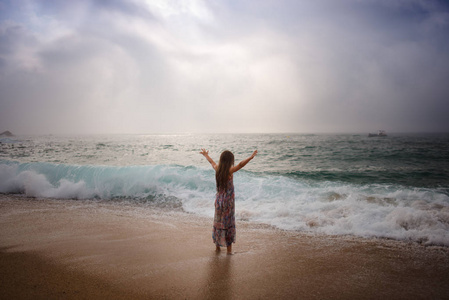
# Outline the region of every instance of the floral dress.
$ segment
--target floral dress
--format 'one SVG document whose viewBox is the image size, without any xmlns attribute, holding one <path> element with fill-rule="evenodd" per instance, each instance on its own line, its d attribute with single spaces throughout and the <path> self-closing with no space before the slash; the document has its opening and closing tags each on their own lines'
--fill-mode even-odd
<svg viewBox="0 0 449 300">
<path fill-rule="evenodd" d="M 215 202 L 215 212 L 212 235 L 213 241 L 217 246 L 227 247 L 234 243 L 236 238 L 235 219 L 235 199 L 234 192 L 233 179 L 232 176 L 229 180 L 225 189 L 219 192 L 217 192 Z"/>
</svg>

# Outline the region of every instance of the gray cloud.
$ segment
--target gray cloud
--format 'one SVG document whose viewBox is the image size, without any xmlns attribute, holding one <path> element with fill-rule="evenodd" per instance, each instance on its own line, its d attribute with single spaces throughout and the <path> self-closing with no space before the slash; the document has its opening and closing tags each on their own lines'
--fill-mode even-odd
<svg viewBox="0 0 449 300">
<path fill-rule="evenodd" d="M 222 2 L 182 1 L 85 1 L 30 1 L 8 2 L 0 7 L 0 128 L 22 133 L 181 132 L 273 132 L 286 131 L 315 132 L 370 131 L 382 128 L 391 131 L 448 131 L 449 89 L 445 81 L 449 76 L 448 38 L 449 8 L 443 1 L 359 1 L 355 0 L 335 1 L 259 1 L 256 7 L 253 1 Z"/>
</svg>

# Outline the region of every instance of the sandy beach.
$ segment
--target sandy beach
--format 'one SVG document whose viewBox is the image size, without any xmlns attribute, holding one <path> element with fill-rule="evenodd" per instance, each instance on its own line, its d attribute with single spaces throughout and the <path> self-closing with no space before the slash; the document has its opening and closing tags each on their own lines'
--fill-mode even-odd
<svg viewBox="0 0 449 300">
<path fill-rule="evenodd" d="M 225 249 L 216 254 L 211 238 L 211 220 L 179 211 L 175 212 L 117 202 L 110 203 L 90 201 L 33 199 L 1 194 L 0 199 L 0 294 L 3 299 L 238 299 L 449 299 L 449 248 L 430 246 L 384 239 L 368 239 L 345 236 L 310 235 L 296 232 L 277 230 L 267 226 L 241 221 L 237 223 L 237 239 L 232 256 L 226 255 Z"/>
</svg>

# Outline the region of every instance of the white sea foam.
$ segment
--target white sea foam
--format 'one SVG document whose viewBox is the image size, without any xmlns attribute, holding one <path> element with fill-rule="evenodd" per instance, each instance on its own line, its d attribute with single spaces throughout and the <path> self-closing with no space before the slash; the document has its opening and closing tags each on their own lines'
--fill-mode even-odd
<svg viewBox="0 0 449 300">
<path fill-rule="evenodd" d="M 235 174 L 236 210 L 236 220 L 246 220 L 264 223 L 286 230 L 297 230 L 335 235 L 345 234 L 383 237 L 449 246 L 449 197 L 435 189 L 422 189 L 380 184 L 360 185 L 321 181 L 309 181 L 289 176 L 258 174 L 242 170 Z M 213 170 L 202 168 L 162 165 L 150 166 L 129 166 L 125 167 L 57 165 L 45 163 L 31 163 L 21 164 L 2 160 L 0 164 L 0 193 L 22 193 L 30 197 L 69 198 L 74 199 L 127 199 L 131 201 L 148 201 L 165 205 L 178 201 L 186 212 L 212 217 L 214 213 L 215 182 Z"/>
</svg>

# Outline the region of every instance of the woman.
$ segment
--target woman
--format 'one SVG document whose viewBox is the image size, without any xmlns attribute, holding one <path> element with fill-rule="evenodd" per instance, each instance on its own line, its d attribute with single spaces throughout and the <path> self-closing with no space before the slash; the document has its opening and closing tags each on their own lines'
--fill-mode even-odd
<svg viewBox="0 0 449 300">
<path fill-rule="evenodd" d="M 216 173 L 215 172 L 217 190 L 215 202 L 215 211 L 212 238 L 216 246 L 216 251 L 220 251 L 220 247 L 227 247 L 227 254 L 232 254 L 232 243 L 235 243 L 235 237 L 236 233 L 235 226 L 235 201 L 233 181 L 233 174 L 242 168 L 257 155 L 257 150 L 249 157 L 241 162 L 236 166 L 234 166 L 234 157 L 233 153 L 227 150 L 221 153 L 218 166 L 209 156 L 207 150 L 201 149 L 200 153 L 207 159 L 214 169 Z"/>
</svg>

